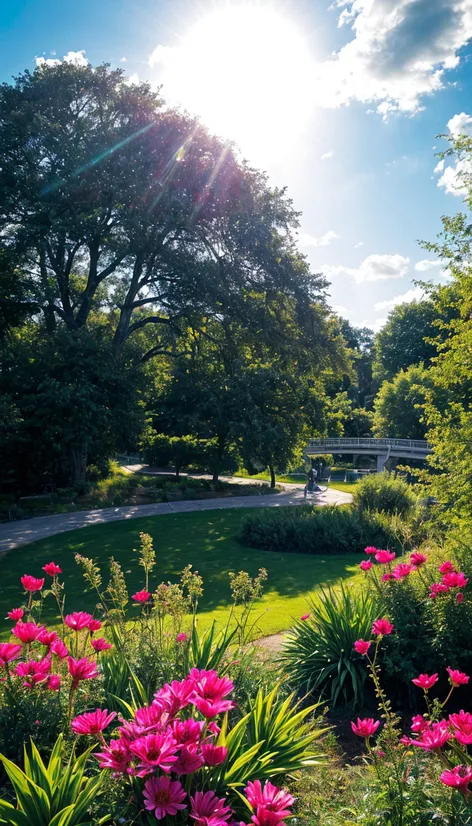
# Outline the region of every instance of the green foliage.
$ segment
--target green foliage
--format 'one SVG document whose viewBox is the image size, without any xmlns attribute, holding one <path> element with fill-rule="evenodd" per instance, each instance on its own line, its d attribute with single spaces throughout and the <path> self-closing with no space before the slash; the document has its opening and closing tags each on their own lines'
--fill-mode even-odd
<svg viewBox="0 0 472 826">
<path fill-rule="evenodd" d="M 322 507 L 302 506 L 295 508 L 269 509 L 248 514 L 242 521 L 239 536 L 240 540 L 251 547 L 286 553 L 318 554 L 359 553 L 368 545 L 374 545 L 400 550 L 404 547 L 412 547 L 424 534 L 424 525 L 416 520 L 406 522 L 388 514 L 382 514 L 350 507 Z"/>
<path fill-rule="evenodd" d="M 29 747 L 25 747 L 24 760 L 24 771 L 0 754 L 0 759 L 14 789 L 16 797 L 16 807 L 4 799 L 0 800 L 0 818 L 2 822 L 16 826 L 93 826 L 97 826 L 103 819 L 91 819 L 90 810 L 101 794 L 102 776 L 98 774 L 91 778 L 86 778 L 84 772 L 91 749 L 86 751 L 77 758 L 73 750 L 66 762 L 63 757 L 63 738 L 60 734 L 50 755 L 49 761 L 45 763 L 32 740 Z"/>
<path fill-rule="evenodd" d="M 376 334 L 375 345 L 374 378 L 379 386 L 385 380 L 390 381 L 401 371 L 407 370 L 411 365 L 421 365 L 428 367 L 433 359 L 437 354 L 437 346 L 434 341 L 440 333 L 439 314 L 435 303 L 431 298 L 398 305 L 390 312 L 386 325 Z"/>
<path fill-rule="evenodd" d="M 281 664 L 289 680 L 299 691 L 322 694 L 333 707 L 340 701 L 358 706 L 362 701 L 366 674 L 364 661 L 354 650 L 354 641 L 369 638 L 373 621 L 379 617 L 379 600 L 376 592 L 354 591 L 342 587 L 338 590 L 322 591 L 319 600 L 309 602 L 310 616 L 305 620 L 297 620 L 291 629 L 283 648 Z"/>
<path fill-rule="evenodd" d="M 374 403 L 374 435 L 378 437 L 399 438 L 418 440 L 426 438 L 426 425 L 424 419 L 424 407 L 428 390 L 432 384 L 429 372 L 421 365 L 411 367 L 404 371 L 400 371 L 391 381 L 385 381 L 380 388 Z"/>
<path fill-rule="evenodd" d="M 318 706 L 314 705 L 302 708 L 294 702 L 294 694 L 284 698 L 280 696 L 279 687 L 275 686 L 267 695 L 260 689 L 250 706 L 249 712 L 228 732 L 227 717 L 222 725 L 217 744 L 228 747 L 228 757 L 224 764 L 212 774 L 212 780 L 222 789 L 226 787 L 242 787 L 252 777 L 267 779 L 319 764 L 323 759 L 322 749 L 314 745 L 324 735 L 327 729 L 310 720 Z"/>
<path fill-rule="evenodd" d="M 386 473 L 368 475 L 360 480 L 353 491 L 354 503 L 361 511 L 383 512 L 389 514 L 399 514 L 405 516 L 415 505 L 415 497 L 411 489 L 402 479 L 393 477 Z"/>
</svg>

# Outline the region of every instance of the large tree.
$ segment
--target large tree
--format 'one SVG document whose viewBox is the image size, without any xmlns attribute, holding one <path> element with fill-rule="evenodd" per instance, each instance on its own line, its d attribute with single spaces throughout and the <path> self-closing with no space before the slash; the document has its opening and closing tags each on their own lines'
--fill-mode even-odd
<svg viewBox="0 0 472 826">
<path fill-rule="evenodd" d="M 406 370 L 413 365 L 420 365 L 429 366 L 437 351 L 436 339 L 440 331 L 438 324 L 439 316 L 435 301 L 431 299 L 426 299 L 399 305 L 392 310 L 384 327 L 377 333 L 375 341 L 375 358 L 373 366 L 374 378 L 378 387 L 384 381 L 390 381 L 402 370 Z"/>
<path fill-rule="evenodd" d="M 373 424 L 375 437 L 414 439 L 420 440 L 425 438 L 427 428 L 424 418 L 424 408 L 427 392 L 431 384 L 428 372 L 423 366 L 413 366 L 406 370 L 402 370 L 390 381 L 384 381 L 375 399 Z"/>
<path fill-rule="evenodd" d="M 64 63 L 20 75 L 14 84 L 0 87 L 0 231 L 9 251 L 25 260 L 38 306 L 50 332 L 61 324 L 73 332 L 87 325 L 93 310 L 105 305 L 114 330 L 113 353 L 119 357 L 131 336 L 148 325 L 154 329 L 154 343 L 140 356 L 144 361 L 162 352 L 172 352 L 181 335 L 182 322 L 208 315 L 247 318 L 249 323 L 259 324 L 265 311 L 289 300 L 296 306 L 300 322 L 310 324 L 310 298 L 324 286 L 321 278 L 310 275 L 306 260 L 297 253 L 292 234 L 298 217 L 283 191 L 269 188 L 266 177 L 240 160 L 230 144 L 210 135 L 199 122 L 182 113 L 164 108 L 161 97 L 145 84 L 127 85 L 121 70 Z M 247 298 L 255 292 L 263 299 L 256 317 L 250 315 L 255 306 Z"/>
</svg>

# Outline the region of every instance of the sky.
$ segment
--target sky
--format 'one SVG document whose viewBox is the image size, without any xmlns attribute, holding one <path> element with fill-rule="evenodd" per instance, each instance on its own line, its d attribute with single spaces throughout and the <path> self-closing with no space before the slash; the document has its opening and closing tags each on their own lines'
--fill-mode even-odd
<svg viewBox="0 0 472 826">
<path fill-rule="evenodd" d="M 472 0 L 295 0 L 0 0 L 0 81 L 10 82 L 14 76 L 45 61 L 68 60 L 121 67 L 130 83 L 145 81 L 162 88 L 164 99 L 197 115 L 217 134 L 235 141 L 250 163 L 266 171 L 271 184 L 286 188 L 300 216 L 299 246 L 315 272 L 323 272 L 329 281 L 329 303 L 353 324 L 380 330 L 393 306 L 422 295 L 416 281 L 447 282 L 440 263 L 417 242 L 434 240 L 441 228 L 440 216 L 461 211 L 463 194 L 457 177 L 461 166 L 452 159 L 440 160 L 438 153 L 447 146 L 438 134 L 472 134 L 472 44 Z"/>
</svg>

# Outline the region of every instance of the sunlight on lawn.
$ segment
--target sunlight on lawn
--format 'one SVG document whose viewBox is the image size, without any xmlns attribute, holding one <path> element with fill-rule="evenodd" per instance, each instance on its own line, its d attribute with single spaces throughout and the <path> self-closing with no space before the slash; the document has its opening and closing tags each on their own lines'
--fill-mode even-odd
<svg viewBox="0 0 472 826">
<path fill-rule="evenodd" d="M 357 558 L 353 555 L 324 556 L 274 553 L 244 547 L 235 539 L 244 512 L 210 512 L 169 515 L 100 525 L 55 536 L 12 552 L 0 560 L 0 579 L 2 583 L 0 598 L 0 631 L 3 637 L 12 623 L 5 618 L 8 610 L 22 603 L 20 576 L 25 573 L 39 576 L 43 565 L 52 559 L 61 566 L 66 587 L 66 612 L 95 609 L 96 599 L 93 594 L 83 592 L 85 584 L 73 558 L 76 552 L 101 562 L 104 584 L 107 580 L 107 561 L 112 556 L 122 565 L 131 594 L 143 587 L 143 575 L 133 551 L 139 544 L 139 533 L 143 531 L 152 534 L 158 562 L 152 578 L 153 587 L 163 580 L 176 581 L 183 568 L 189 563 L 204 577 L 204 594 L 200 602 L 199 625 L 206 628 L 214 619 L 224 624 L 231 602 L 228 574 L 232 571 L 246 570 L 254 576 L 260 567 L 267 568 L 269 576 L 264 595 L 257 607 L 258 624 L 261 634 L 275 633 L 289 627 L 292 619 L 306 612 L 306 599 L 321 586 L 329 586 L 357 572 Z M 51 624 L 57 620 L 52 599 L 48 597 L 41 620 Z"/>
</svg>

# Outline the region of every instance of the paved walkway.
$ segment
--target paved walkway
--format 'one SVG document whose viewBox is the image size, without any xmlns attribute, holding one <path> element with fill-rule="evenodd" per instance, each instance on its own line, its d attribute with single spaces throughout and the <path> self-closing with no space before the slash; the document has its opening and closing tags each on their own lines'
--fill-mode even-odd
<svg viewBox="0 0 472 826">
<path fill-rule="evenodd" d="M 53 515 L 0 524 L 0 554 L 53 535 L 108 522 L 175 513 L 221 509 L 288 506 L 304 504 L 303 488 L 295 486 L 288 492 L 258 496 L 235 497 L 195 500 L 134 506 L 126 506 Z M 352 501 L 352 495 L 332 489 L 315 497 L 310 497 L 308 501 L 320 506 L 345 504 Z"/>
</svg>

